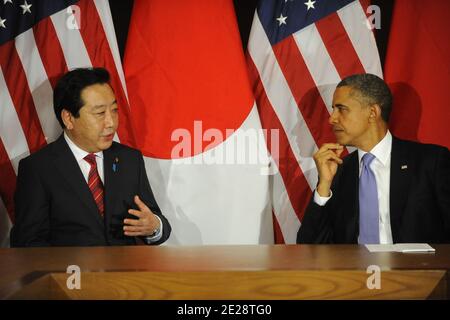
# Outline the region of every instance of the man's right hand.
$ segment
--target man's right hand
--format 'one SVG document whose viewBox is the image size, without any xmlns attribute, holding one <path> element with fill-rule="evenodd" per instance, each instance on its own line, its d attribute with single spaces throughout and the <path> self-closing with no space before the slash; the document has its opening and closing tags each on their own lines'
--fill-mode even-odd
<svg viewBox="0 0 450 320">
<path fill-rule="evenodd" d="M 343 163 L 343 161 L 340 157 L 344 149 L 342 145 L 334 143 L 324 143 L 320 148 L 313 156 L 318 171 L 319 177 L 319 183 L 317 187 L 317 191 L 320 196 L 325 197 L 330 196 L 330 190 L 333 179 L 337 171 L 338 165 Z"/>
</svg>

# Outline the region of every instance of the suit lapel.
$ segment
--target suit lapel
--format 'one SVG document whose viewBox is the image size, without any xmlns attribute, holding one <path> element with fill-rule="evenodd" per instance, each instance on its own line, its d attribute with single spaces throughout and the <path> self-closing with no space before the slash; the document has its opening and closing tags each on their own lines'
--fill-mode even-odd
<svg viewBox="0 0 450 320">
<path fill-rule="evenodd" d="M 98 209 L 95 203 L 90 190 L 85 180 L 78 164 L 73 154 L 62 135 L 61 135 L 55 143 L 54 147 L 55 157 L 54 163 L 56 168 L 60 173 L 62 177 L 73 190 L 74 193 L 93 215 L 103 228 L 103 222 L 101 217 L 98 212 Z"/>
<path fill-rule="evenodd" d="M 358 152 L 353 152 L 350 156 L 347 166 L 348 173 L 346 176 L 345 184 L 343 190 L 351 191 L 346 196 L 345 194 L 346 204 L 344 205 L 346 218 L 344 221 L 348 221 L 348 224 L 346 224 L 346 241 L 350 243 L 356 243 L 359 232 L 359 171 Z"/>
<path fill-rule="evenodd" d="M 409 160 L 407 151 L 404 145 L 401 141 L 394 137 L 393 138 L 391 156 L 390 183 L 390 214 L 391 228 L 393 240 L 394 243 L 398 242 L 399 238 L 399 231 L 404 210 L 408 194 L 408 192 L 410 177 L 411 164 Z"/>
<path fill-rule="evenodd" d="M 104 183 L 105 197 L 105 213 L 106 225 L 108 225 L 111 220 L 112 209 L 113 209 L 115 204 L 117 187 L 119 186 L 118 176 L 119 172 L 119 158 L 115 151 L 114 144 L 113 146 L 103 152 L 104 156 L 104 175 L 105 179 Z"/>
</svg>

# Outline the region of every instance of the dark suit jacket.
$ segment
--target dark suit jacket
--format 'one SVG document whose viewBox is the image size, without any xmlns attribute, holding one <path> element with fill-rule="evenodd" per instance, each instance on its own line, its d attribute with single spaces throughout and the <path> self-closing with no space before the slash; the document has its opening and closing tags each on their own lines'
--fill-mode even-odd
<svg viewBox="0 0 450 320">
<path fill-rule="evenodd" d="M 159 244 L 168 239 L 171 229 L 169 222 L 161 213 L 152 193 L 146 173 L 142 156 L 139 151 L 114 142 L 110 148 L 104 151 L 104 192 L 105 210 L 104 219 L 100 216 L 92 195 L 73 154 L 62 135 L 59 139 L 26 158 L 20 161 L 15 198 L 15 223 L 11 231 L 11 247 L 32 246 L 88 246 L 129 245 L 136 244 L 136 238 L 125 236 L 123 232 L 123 220 L 127 215 L 131 218 L 137 218 L 128 214 L 128 209 L 138 209 L 133 200 L 134 195 L 138 195 L 145 204 L 156 214 L 161 218 L 163 225 L 163 234 L 161 239 L 153 244 Z M 116 162 L 116 171 L 113 171 L 113 162 Z"/>
<path fill-rule="evenodd" d="M 390 218 L 393 243 L 423 242 L 430 243 L 450 243 L 450 154 L 448 148 L 429 144 L 423 144 L 398 139 L 393 136 L 390 177 Z M 323 207 L 319 206 L 311 199 L 297 235 L 297 243 L 357 243 L 359 231 L 359 171 L 358 154 L 356 150 L 346 157 L 337 172 L 332 184 L 333 197 Z"/>
</svg>

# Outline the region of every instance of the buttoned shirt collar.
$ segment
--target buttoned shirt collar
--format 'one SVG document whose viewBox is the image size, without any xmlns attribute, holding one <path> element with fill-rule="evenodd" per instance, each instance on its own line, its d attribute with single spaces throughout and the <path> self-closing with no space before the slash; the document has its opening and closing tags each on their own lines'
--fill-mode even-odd
<svg viewBox="0 0 450 320">
<path fill-rule="evenodd" d="M 76 145 L 69 137 L 66 133 L 65 131 L 64 133 L 64 137 L 68 145 L 75 157 L 77 161 L 78 162 L 86 157 L 86 156 L 90 153 L 85 151 Z M 94 154 L 101 159 L 103 159 L 103 151 L 98 151 L 100 152 L 94 153 Z"/>
<path fill-rule="evenodd" d="M 370 151 L 370 153 L 374 155 L 376 159 L 377 159 L 385 166 L 386 166 L 390 158 L 390 156 L 392 148 L 392 136 L 389 130 L 388 130 L 384 138 L 376 145 Z M 367 152 L 364 151 L 360 149 L 358 149 L 359 164 L 360 163 L 362 158 Z"/>
</svg>

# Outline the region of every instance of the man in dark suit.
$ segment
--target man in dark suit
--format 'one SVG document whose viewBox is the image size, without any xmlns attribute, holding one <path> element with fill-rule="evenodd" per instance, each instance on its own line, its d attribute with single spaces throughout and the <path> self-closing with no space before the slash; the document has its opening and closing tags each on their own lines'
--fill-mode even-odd
<svg viewBox="0 0 450 320">
<path fill-rule="evenodd" d="M 11 232 L 11 247 L 44 246 L 85 246 L 134 245 L 140 239 L 147 244 L 160 244 L 167 240 L 171 231 L 171 226 L 160 210 L 155 200 L 147 178 L 142 155 L 139 151 L 112 141 L 118 126 L 118 107 L 114 93 L 109 83 L 109 73 L 101 68 L 77 69 L 65 74 L 58 82 L 54 91 L 54 108 L 56 116 L 65 131 L 58 139 L 20 162 L 15 199 L 15 223 Z"/>
<path fill-rule="evenodd" d="M 388 129 L 388 123 L 392 101 L 392 95 L 386 83 L 377 76 L 369 74 L 351 76 L 342 80 L 338 85 L 333 97 L 333 111 L 329 120 L 338 143 L 326 143 L 313 155 L 319 175 L 317 187 L 307 209 L 297 236 L 297 243 L 379 243 L 383 244 L 417 242 L 440 243 L 450 243 L 450 152 L 445 147 L 402 140 L 392 136 Z M 340 156 L 345 146 L 352 146 L 358 149 L 342 160 Z"/>
</svg>

